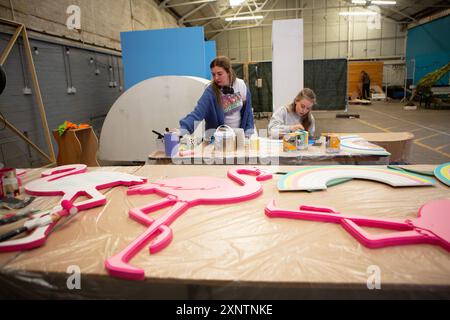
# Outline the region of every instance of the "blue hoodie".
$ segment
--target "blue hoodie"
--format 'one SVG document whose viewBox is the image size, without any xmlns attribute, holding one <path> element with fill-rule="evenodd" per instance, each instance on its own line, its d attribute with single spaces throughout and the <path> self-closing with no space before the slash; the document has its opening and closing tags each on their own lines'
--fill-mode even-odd
<svg viewBox="0 0 450 320">
<path fill-rule="evenodd" d="M 214 130 L 219 126 L 224 124 L 224 112 L 222 106 L 217 103 L 216 97 L 213 89 L 210 84 L 205 90 L 203 94 L 198 101 L 194 110 L 184 118 L 180 120 L 180 127 L 182 131 L 185 130 L 192 134 L 195 129 L 194 124 L 195 121 L 199 122 L 205 119 L 205 130 Z M 246 135 L 251 135 L 254 130 L 254 122 L 251 101 L 250 91 L 247 89 L 246 101 L 245 101 L 241 111 L 241 121 L 240 128 L 244 129 Z"/>
</svg>

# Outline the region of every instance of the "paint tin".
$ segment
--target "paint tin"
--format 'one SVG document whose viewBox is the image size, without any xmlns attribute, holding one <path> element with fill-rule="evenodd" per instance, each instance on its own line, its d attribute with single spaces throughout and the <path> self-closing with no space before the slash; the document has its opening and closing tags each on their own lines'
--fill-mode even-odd
<svg viewBox="0 0 450 320">
<path fill-rule="evenodd" d="M 340 152 L 340 139 L 337 135 L 333 134 L 328 134 L 330 135 L 326 135 L 326 152 L 329 153 L 336 153 Z"/>
<path fill-rule="evenodd" d="M 284 152 L 288 152 L 297 151 L 297 134 L 295 133 L 289 133 L 283 136 L 283 150 Z"/>
<path fill-rule="evenodd" d="M 234 130 L 236 137 L 236 149 L 240 151 L 245 150 L 245 134 L 244 129 L 240 128 L 236 128 L 232 130 Z"/>
<path fill-rule="evenodd" d="M 164 135 L 164 141 L 165 153 L 167 157 L 174 157 L 178 154 L 179 142 L 179 138 L 176 132 L 166 132 Z"/>
<path fill-rule="evenodd" d="M 297 139 L 296 143 L 297 145 L 297 150 L 306 150 L 308 147 L 308 137 L 309 135 L 307 131 L 303 131 L 296 131 Z"/>
<path fill-rule="evenodd" d="M 214 149 L 215 151 L 224 152 L 232 152 L 236 150 L 236 135 L 233 129 L 230 127 L 226 125 L 222 125 L 217 128 L 214 134 Z"/>
<path fill-rule="evenodd" d="M 258 152 L 260 147 L 260 144 L 259 137 L 255 135 L 252 135 L 249 140 L 250 150 L 254 152 Z"/>
<path fill-rule="evenodd" d="M 1 192 L 0 196 L 3 197 L 8 197 L 12 198 L 18 196 L 20 192 L 19 187 L 19 181 L 16 175 L 16 169 L 12 168 L 5 168 L 0 170 L 1 180 Z"/>
</svg>

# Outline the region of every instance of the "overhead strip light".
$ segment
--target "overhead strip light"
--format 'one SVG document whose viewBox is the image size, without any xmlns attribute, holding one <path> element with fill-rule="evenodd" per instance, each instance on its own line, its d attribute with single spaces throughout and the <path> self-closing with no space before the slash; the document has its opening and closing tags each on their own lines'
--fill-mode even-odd
<svg viewBox="0 0 450 320">
<path fill-rule="evenodd" d="M 225 21 L 235 21 L 252 20 L 257 20 L 265 18 L 261 15 L 256 15 L 258 16 L 247 16 L 233 17 L 225 18 Z"/>
<path fill-rule="evenodd" d="M 245 0 L 229 0 L 229 3 L 231 7 L 238 6 L 242 4 Z"/>
<path fill-rule="evenodd" d="M 395 5 L 396 3 L 396 1 L 378 0 L 371 0 L 373 1 L 367 0 L 352 0 L 352 3 L 355 4 L 367 5 L 371 4 L 380 5 Z"/>
<path fill-rule="evenodd" d="M 371 4 L 382 5 L 395 5 L 396 3 L 396 1 L 385 1 L 379 0 L 375 0 L 370 2 Z"/>
<path fill-rule="evenodd" d="M 352 12 L 340 12 L 339 15 L 344 16 L 373 16 L 378 14 L 377 12 L 369 11 L 356 11 Z"/>
</svg>

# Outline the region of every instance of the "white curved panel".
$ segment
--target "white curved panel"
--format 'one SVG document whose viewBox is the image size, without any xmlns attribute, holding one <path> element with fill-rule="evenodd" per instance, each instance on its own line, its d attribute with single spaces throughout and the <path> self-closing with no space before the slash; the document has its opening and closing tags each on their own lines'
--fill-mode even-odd
<svg viewBox="0 0 450 320">
<path fill-rule="evenodd" d="M 361 154 L 364 153 L 375 155 L 391 155 L 383 148 L 366 140 L 359 136 L 355 135 L 353 136 L 341 136 L 341 148 L 346 151 L 351 152 L 356 152 Z"/>
<path fill-rule="evenodd" d="M 432 180 L 422 176 L 410 173 L 387 169 L 386 167 L 353 166 L 350 165 L 346 166 L 336 166 L 308 167 L 294 171 L 280 179 L 278 186 L 279 191 L 306 190 L 326 190 L 328 182 L 339 179 L 355 178 L 381 182 L 396 187 L 421 186 L 430 186 L 434 184 Z"/>
<path fill-rule="evenodd" d="M 179 126 L 179 120 L 193 110 L 208 84 L 208 80 L 196 77 L 180 76 L 162 76 L 148 79 L 137 84 L 121 95 L 111 108 L 104 122 L 100 138 L 99 159 L 113 161 L 146 161 L 150 153 L 156 150 L 156 136 L 152 131 L 152 129 L 164 134 L 164 128 L 175 128 Z"/>
</svg>

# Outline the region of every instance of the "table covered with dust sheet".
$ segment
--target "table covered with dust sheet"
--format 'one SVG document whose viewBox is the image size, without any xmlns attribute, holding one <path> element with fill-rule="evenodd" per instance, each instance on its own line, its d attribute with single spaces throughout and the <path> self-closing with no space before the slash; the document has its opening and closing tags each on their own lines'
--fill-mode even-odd
<svg viewBox="0 0 450 320">
<path fill-rule="evenodd" d="M 328 298 L 450 298 L 450 253 L 438 245 L 422 244 L 396 246 L 374 249 L 365 247 L 347 232 L 340 224 L 281 218 L 269 218 L 263 209 L 273 200 L 281 208 L 295 210 L 301 205 L 310 205 L 332 207 L 343 214 L 403 220 L 416 217 L 419 209 L 424 203 L 438 199 L 450 199 L 450 188 L 437 181 L 434 186 L 394 188 L 378 182 L 359 180 L 353 180 L 330 187 L 326 190 L 313 192 L 278 192 L 277 184 L 282 175 L 274 174 L 272 180 L 262 181 L 263 193 L 254 199 L 234 204 L 193 206 L 172 223 L 173 239 L 166 248 L 155 254 L 150 254 L 147 245 L 130 261 L 130 265 L 144 269 L 146 278 L 141 281 L 120 279 L 110 276 L 105 268 L 105 260 L 118 253 L 148 228 L 128 217 L 128 210 L 162 199 L 157 195 L 128 195 L 124 186 L 101 190 L 107 197 L 107 205 L 80 212 L 70 219 L 61 222 L 48 238 L 44 246 L 25 252 L 0 253 L 0 296 L 4 299 L 26 298 L 171 299 L 293 299 Z M 193 176 L 211 176 L 227 179 L 227 171 L 237 166 L 195 166 L 147 165 L 140 167 L 115 167 L 89 168 L 89 170 L 118 171 L 145 177 L 151 182 L 160 179 Z M 40 197 L 32 204 L 42 209 L 50 209 L 58 203 L 60 197 Z M 29 169 L 23 183 L 38 178 L 43 169 Z M 289 172 L 300 166 L 265 167 L 273 172 Z M 80 270 L 79 289 L 73 287 L 73 270 Z M 368 232 L 378 234 L 392 231 L 366 228 Z M 409 167 L 430 170 L 435 166 L 423 165 Z M 152 214 L 155 218 L 168 208 Z"/>
</svg>

